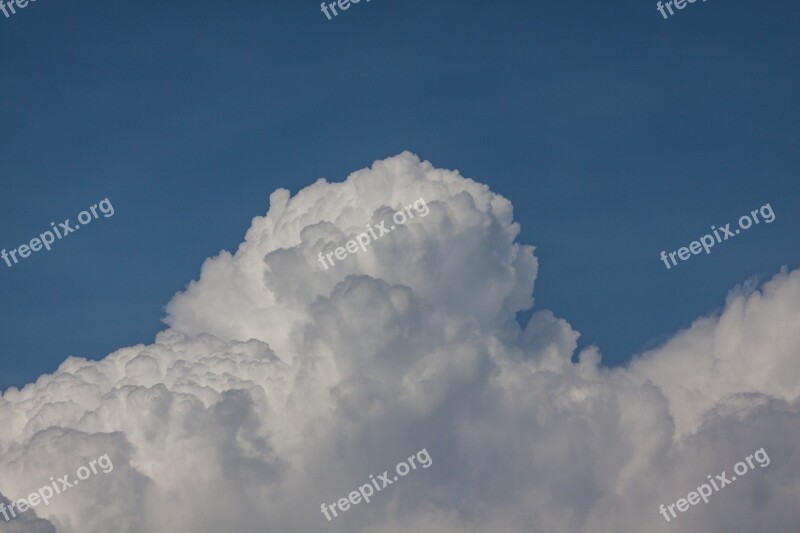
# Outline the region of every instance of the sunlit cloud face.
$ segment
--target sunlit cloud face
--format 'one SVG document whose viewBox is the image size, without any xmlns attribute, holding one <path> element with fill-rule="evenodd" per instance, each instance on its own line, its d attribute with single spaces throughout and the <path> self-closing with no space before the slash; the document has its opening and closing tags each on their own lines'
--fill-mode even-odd
<svg viewBox="0 0 800 533">
<path fill-rule="evenodd" d="M 0 399 L 0 491 L 9 501 L 24 497 L 49 481 L 106 454 L 113 470 L 91 478 L 16 522 L 0 522 L 0 531 L 96 532 L 192 531 L 395 532 L 507 532 L 788 531 L 796 526 L 794 498 L 799 493 L 800 271 L 781 272 L 763 286 L 735 288 L 720 315 L 702 318 L 660 347 L 615 370 L 602 367 L 598 348 L 584 349 L 572 363 L 578 336 L 567 321 L 540 309 L 521 330 L 514 316 L 531 307 L 538 264 L 532 246 L 517 243 L 511 203 L 481 184 L 403 153 L 355 173 L 342 183 L 316 182 L 292 197 L 284 189 L 272 193 L 268 214 L 256 217 L 236 253 L 223 252 L 204 263 L 199 277 L 167 304 L 166 328 L 152 344 L 122 348 L 98 362 L 69 357 L 57 371 L 20 390 L 10 388 Z M 435 459 L 430 466 L 329 523 L 320 511 L 320 502 L 329 502 L 423 448 Z M 658 510 L 761 447 L 769 454 L 770 468 L 757 468 L 708 502 L 693 507 L 668 524 Z M 417 216 L 325 271 L 319 266 L 317 254 L 342 244 L 422 198 L 426 216 Z"/>
</svg>

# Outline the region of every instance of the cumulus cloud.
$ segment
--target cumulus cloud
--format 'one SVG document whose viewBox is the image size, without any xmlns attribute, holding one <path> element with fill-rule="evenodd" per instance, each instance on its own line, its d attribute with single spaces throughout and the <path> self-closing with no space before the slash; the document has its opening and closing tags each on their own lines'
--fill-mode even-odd
<svg viewBox="0 0 800 533">
<path fill-rule="evenodd" d="M 98 362 L 69 357 L 56 371 L 19 390 L 11 388 L 0 397 L 0 492 L 14 501 L 107 452 L 115 464 L 114 472 L 91 477 L 23 520 L 0 523 L 0 532 L 287 532 L 492 532 L 790 531 L 797 525 L 795 496 L 800 492 L 800 378 L 800 271 L 782 271 L 761 287 L 746 284 L 732 291 L 722 313 L 703 318 L 624 368 L 605 368 L 597 348 L 584 349 L 573 363 L 579 333 L 549 310 L 537 310 L 522 329 L 515 314 L 532 307 L 537 265 L 533 247 L 517 243 L 511 203 L 482 184 L 404 153 L 352 174 L 342 184 L 319 180 L 293 197 L 284 189 L 272 193 L 267 215 L 256 217 L 236 253 L 222 252 L 204 263 L 199 277 L 167 305 L 166 328 L 152 344 L 122 348 Z M 771 466 L 753 472 L 667 524 L 657 511 L 762 447 L 770 454 Z M 434 462 L 328 522 L 319 505 L 333 502 L 424 447 Z M 422 197 L 431 210 L 324 271 L 317 257 Z"/>
</svg>

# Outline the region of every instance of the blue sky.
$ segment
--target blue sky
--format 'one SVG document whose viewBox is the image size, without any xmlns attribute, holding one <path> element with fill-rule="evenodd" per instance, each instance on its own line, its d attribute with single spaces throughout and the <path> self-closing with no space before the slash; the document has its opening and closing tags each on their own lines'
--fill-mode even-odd
<svg viewBox="0 0 800 533">
<path fill-rule="evenodd" d="M 438 167 L 455 168 L 511 199 L 522 231 L 519 241 L 537 246 L 540 268 L 535 293 L 537 308 L 550 308 L 582 333 L 581 345 L 598 344 L 608 364 L 617 364 L 723 304 L 726 293 L 739 282 L 773 275 L 781 266 L 800 267 L 800 179 L 797 31 L 800 9 L 794 2 L 712 1 L 692 5 L 664 21 L 651 1 L 593 2 L 505 2 L 381 0 L 360 4 L 328 22 L 316 2 L 225 3 L 197 1 L 114 3 L 38 0 L 9 19 L 0 18 L 0 179 L 0 247 L 11 249 L 108 196 L 117 212 L 9 269 L 0 262 L 1 339 L 0 388 L 22 385 L 55 368 L 68 355 L 98 358 L 119 347 L 152 341 L 169 298 L 197 276 L 204 258 L 239 245 L 252 217 L 266 212 L 268 195 L 280 186 L 295 192 L 322 176 L 335 181 L 373 162 L 409 149 Z M 658 257 L 769 202 L 777 218 L 668 271 Z"/>
</svg>

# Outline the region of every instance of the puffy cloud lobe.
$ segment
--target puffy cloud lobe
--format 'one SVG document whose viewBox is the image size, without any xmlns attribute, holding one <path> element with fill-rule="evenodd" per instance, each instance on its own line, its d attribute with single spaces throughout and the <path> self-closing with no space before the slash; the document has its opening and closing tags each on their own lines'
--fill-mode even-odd
<svg viewBox="0 0 800 533">
<path fill-rule="evenodd" d="M 320 180 L 292 197 L 283 189 L 272 194 L 268 214 L 255 218 L 239 250 L 206 260 L 199 278 L 167 305 L 167 329 L 151 344 L 120 349 L 98 362 L 69 357 L 57 371 L 20 390 L 11 387 L 0 399 L 0 492 L 18 498 L 106 452 L 114 459 L 115 471 L 93 477 L 35 510 L 40 518 L 0 524 L 0 531 L 110 532 L 128 531 L 465 532 L 547 532 L 791 530 L 800 469 L 798 403 L 800 271 L 781 272 L 761 288 L 749 286 L 733 290 L 721 315 L 704 318 L 624 368 L 605 369 L 596 348 L 586 349 L 572 362 L 579 334 L 548 310 L 538 310 L 521 330 L 514 314 L 531 306 L 537 264 L 532 247 L 514 243 L 520 228 L 513 222 L 511 204 L 483 185 L 404 153 L 355 173 L 340 184 Z M 763 446 L 773 461 L 667 524 L 658 513 L 659 503 L 669 504 Z M 320 503 L 334 501 L 425 446 L 433 460 L 432 468 L 416 471 L 329 523 L 320 512 Z M 315 258 L 422 197 L 430 210 L 325 271 Z"/>
<path fill-rule="evenodd" d="M 278 352 L 285 343 L 284 332 L 307 318 L 306 307 L 319 297 L 329 295 L 336 285 L 351 274 L 366 275 L 394 284 L 403 284 L 447 311 L 469 315 L 487 327 L 511 319 L 516 311 L 530 307 L 537 264 L 530 247 L 513 243 L 520 227 L 512 221 L 512 204 L 482 185 L 451 172 L 438 170 L 408 152 L 351 175 L 344 183 L 330 183 L 320 180 L 290 199 L 288 191 L 279 190 L 271 195 L 268 215 L 256 218 L 235 255 L 223 254 L 204 263 L 201 279 L 169 303 L 167 322 L 174 329 L 187 334 L 210 333 L 220 338 L 244 340 L 255 338 L 269 342 Z M 387 229 L 392 223 L 390 215 L 422 198 L 431 211 L 423 218 L 417 216 L 371 244 L 367 252 L 358 252 L 324 272 L 316 257 L 320 251 L 328 252 L 366 230 L 367 226 L 387 220 Z"/>
<path fill-rule="evenodd" d="M 800 360 L 797 356 L 800 343 L 800 328 L 797 323 L 800 312 L 800 271 L 789 272 L 784 270 L 758 290 L 748 283 L 738 288 L 729 295 L 725 309 L 720 316 L 700 318 L 688 330 L 681 332 L 660 348 L 644 354 L 633 366 L 634 372 L 658 384 L 668 397 L 680 434 L 695 431 L 703 415 L 727 398 L 738 394 L 762 393 L 794 404 L 800 396 Z M 702 351 L 703 356 L 698 358 L 698 351 Z"/>
</svg>

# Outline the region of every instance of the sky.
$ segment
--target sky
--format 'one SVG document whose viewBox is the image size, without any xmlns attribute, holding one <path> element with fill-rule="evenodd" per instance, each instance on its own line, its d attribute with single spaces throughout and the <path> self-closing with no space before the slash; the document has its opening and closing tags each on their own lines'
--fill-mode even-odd
<svg viewBox="0 0 800 533">
<path fill-rule="evenodd" d="M 139 2 L 125 5 L 37 0 L 0 23 L 0 249 L 14 249 L 105 199 L 114 210 L 9 268 L 1 260 L 0 397 L 0 452 L 10 452 L 0 494 L 31 488 L 33 480 L 110 452 L 118 467 L 96 494 L 136 494 L 129 503 L 108 505 L 108 517 L 130 519 L 130 532 L 156 525 L 178 532 L 213 524 L 257 529 L 270 515 L 275 528 L 319 531 L 319 504 L 426 445 L 441 473 L 422 471 L 388 503 L 330 526 L 352 531 L 393 531 L 410 522 L 439 532 L 509 530 L 534 522 L 543 532 L 653 529 L 659 513 L 637 506 L 673 502 L 701 482 L 690 477 L 696 469 L 719 470 L 763 446 L 783 453 L 784 476 L 735 490 L 752 495 L 753 523 L 779 530 L 795 518 L 782 496 L 797 488 L 797 379 L 797 270 L 800 266 L 800 107 L 799 6 L 784 0 L 763 4 L 746 0 L 694 2 L 665 21 L 651 1 L 504 2 L 389 0 L 361 2 L 328 21 L 317 2 Z M 317 270 L 314 255 L 387 209 L 399 208 L 426 199 L 431 213 L 330 272 Z M 196 464 L 212 464 L 204 480 L 231 489 L 228 495 L 200 489 L 175 505 L 197 518 L 173 515 L 154 502 L 189 482 L 189 462 L 160 475 L 147 460 L 168 444 L 172 461 L 197 444 Z M 776 216 L 668 269 L 659 257 L 768 204 Z M 74 504 L 55 503 L 41 529 L 103 531 L 104 518 L 89 519 L 91 495 L 73 494 Z M 726 526 L 745 496 L 670 529 Z M 448 501 L 440 492 L 472 485 L 497 458 L 497 476 L 521 470 L 514 482 L 499 491 L 494 476 Z M 494 443 L 487 430 L 505 438 L 530 439 L 554 467 Z M 627 458 L 592 453 L 574 440 L 599 441 L 598 449 L 629 451 Z M 384 335 L 346 341 L 336 329 L 358 336 L 362 321 Z M 638 485 L 647 476 L 661 476 L 669 489 L 652 493 Z M 237 428 L 236 443 L 213 440 L 210 430 Z M 229 506 L 214 519 L 196 510 L 217 500 Z M 309 517 L 303 503 L 287 505 L 306 488 L 315 497 Z M 307 433 L 333 448 L 324 452 L 301 444 Z M 148 425 L 150 418 L 187 435 L 160 434 Z M 451 418 L 459 424 L 436 438 L 431 430 Z M 275 505 L 258 510 L 254 495 L 275 497 Z M 398 375 L 406 377 L 400 389 L 377 390 Z M 58 449 L 58 463 L 41 462 L 39 453 Z M 566 411 L 578 418 L 557 423 L 549 415 Z M 505 519 L 493 497 L 510 497 Z M 515 393 L 530 412 L 508 406 Z M 605 460 L 623 474 L 604 477 Z M 628 498 L 610 496 L 612 480 Z M 737 437 L 737 419 L 753 430 Z M 319 421 L 342 421 L 339 431 Z"/>
</svg>

